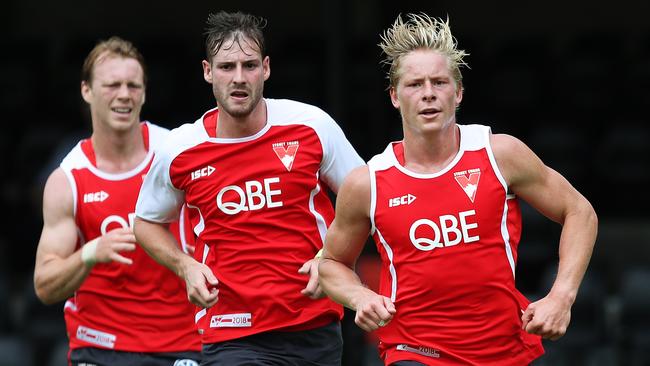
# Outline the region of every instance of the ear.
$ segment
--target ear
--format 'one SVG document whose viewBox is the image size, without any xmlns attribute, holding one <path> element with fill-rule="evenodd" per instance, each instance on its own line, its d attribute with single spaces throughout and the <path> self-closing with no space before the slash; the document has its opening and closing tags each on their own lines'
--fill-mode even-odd
<svg viewBox="0 0 650 366">
<path fill-rule="evenodd" d="M 391 100 L 392 103 L 395 108 L 398 109 L 400 108 L 400 104 L 397 95 L 396 87 L 392 86 L 391 86 L 389 90 L 389 92 Z"/>
<path fill-rule="evenodd" d="M 203 60 L 202 63 L 203 72 L 204 80 L 209 83 L 212 83 L 212 77 L 211 64 L 207 60 Z"/>
<path fill-rule="evenodd" d="M 270 76 L 270 60 L 269 56 L 264 57 L 264 58 L 262 63 L 264 75 L 264 79 L 266 82 Z"/>
<path fill-rule="evenodd" d="M 92 100 L 92 90 L 90 86 L 86 81 L 82 81 L 81 84 L 81 93 L 83 100 L 89 104 L 90 104 Z"/>
<path fill-rule="evenodd" d="M 458 108 L 461 102 L 463 97 L 464 89 L 463 85 L 461 81 L 460 80 L 457 84 L 456 97 L 455 95 L 456 108 Z"/>
</svg>

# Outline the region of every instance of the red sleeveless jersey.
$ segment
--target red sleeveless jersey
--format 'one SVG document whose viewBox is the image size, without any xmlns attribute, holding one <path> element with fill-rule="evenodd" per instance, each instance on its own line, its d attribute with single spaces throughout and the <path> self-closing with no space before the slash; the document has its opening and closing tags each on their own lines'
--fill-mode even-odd
<svg viewBox="0 0 650 366">
<path fill-rule="evenodd" d="M 116 263 L 99 263 L 95 265 L 73 297 L 67 300 L 64 307 L 65 320 L 71 349 L 86 347 L 104 348 L 130 352 L 165 352 L 200 351 L 200 339 L 193 321 L 194 306 L 188 301 L 184 282 L 168 269 L 155 261 L 137 244 L 135 251 L 121 254 L 134 260 L 132 266 Z M 94 151 L 90 139 L 82 140 L 64 159 L 61 164 L 72 189 L 74 200 L 74 214 L 79 234 L 79 246 L 117 228 L 131 228 L 133 224 L 135 205 L 142 182 L 151 165 L 153 154 L 169 131 L 149 123 L 142 123 L 143 136 L 148 152 L 146 158 L 132 171 L 116 174 L 106 173 L 96 168 Z M 183 245 L 194 242 L 188 221 L 170 223 L 170 229 Z"/>
<path fill-rule="evenodd" d="M 308 277 L 298 273 L 299 268 L 316 254 L 322 246 L 326 231 L 333 218 L 333 207 L 327 193 L 329 186 L 335 193 L 348 171 L 364 164 L 338 126 L 325 112 L 313 106 L 289 100 L 265 99 L 267 110 L 267 123 L 257 134 L 243 138 L 216 138 L 217 108 L 209 111 L 197 121 L 172 131 L 164 148 L 158 151 L 150 173 L 145 181 L 135 213 L 147 221 L 166 222 L 175 218 L 181 203 L 185 201 L 199 212 L 200 222 L 195 228 L 199 241 L 207 245 L 202 258 L 219 280 L 219 300 L 212 308 L 197 313 L 196 322 L 204 332 L 203 343 L 214 343 L 272 330 L 292 331 L 310 329 L 341 319 L 343 312 L 341 306 L 326 298 L 313 300 L 299 293 L 307 284 Z"/>
<path fill-rule="evenodd" d="M 387 364 L 402 360 L 413 360 L 430 365 L 524 365 L 543 354 L 540 337 L 522 331 L 521 315 L 529 302 L 516 290 L 514 274 L 521 228 L 521 216 L 516 198 L 508 194 L 506 183 L 499 170 L 489 144 L 490 131 L 488 127 L 476 125 L 460 126 L 460 152 L 447 167 L 435 174 L 414 173 L 404 167 L 403 146 L 401 142 L 393 143 L 368 163 L 371 177 L 371 209 L 372 233 L 383 263 L 380 279 L 380 293 L 394 300 L 397 311 L 392 321 L 378 331 L 380 353 Z"/>
</svg>

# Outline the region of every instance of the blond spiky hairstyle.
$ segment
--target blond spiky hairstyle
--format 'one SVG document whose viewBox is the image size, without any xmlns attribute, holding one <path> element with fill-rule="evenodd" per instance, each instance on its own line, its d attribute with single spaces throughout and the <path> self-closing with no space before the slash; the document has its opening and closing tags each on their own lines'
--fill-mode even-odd
<svg viewBox="0 0 650 366">
<path fill-rule="evenodd" d="M 407 14 L 407 22 L 403 21 L 400 14 L 391 27 L 380 36 L 382 41 L 379 45 L 386 56 L 382 63 L 389 66 L 388 78 L 390 82 L 390 87 L 396 87 L 400 75 L 398 73 L 401 59 L 412 51 L 420 49 L 428 49 L 436 51 L 447 57 L 452 74 L 458 86 L 462 80 L 461 66 L 469 67 L 463 58 L 469 54 L 462 50 L 457 49 L 457 42 L 451 32 L 448 19 L 444 21 L 438 18 L 432 18 L 424 13 L 418 14 Z"/>
</svg>

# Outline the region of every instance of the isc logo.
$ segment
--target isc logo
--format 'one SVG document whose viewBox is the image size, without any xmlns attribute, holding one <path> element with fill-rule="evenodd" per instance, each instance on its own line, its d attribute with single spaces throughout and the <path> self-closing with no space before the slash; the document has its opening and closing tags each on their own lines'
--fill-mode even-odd
<svg viewBox="0 0 650 366">
<path fill-rule="evenodd" d="M 424 251 L 430 251 L 436 248 L 447 247 L 457 245 L 462 241 L 466 244 L 480 240 L 478 235 L 471 236 L 470 230 L 478 229 L 478 224 L 475 220 L 475 210 L 461 211 L 457 215 L 443 215 L 438 218 L 437 222 L 429 219 L 420 219 L 415 221 L 411 226 L 409 232 L 409 236 L 412 243 L 417 249 Z M 421 237 L 416 237 L 417 234 L 422 234 L 424 233 L 428 234 Z"/>
<path fill-rule="evenodd" d="M 201 169 L 196 170 L 192 172 L 191 173 L 191 180 L 194 180 L 203 177 L 211 175 L 216 169 L 213 167 L 209 165 Z"/>
<path fill-rule="evenodd" d="M 102 202 L 108 198 L 109 194 L 103 191 L 98 191 L 100 192 L 86 193 L 85 193 L 83 197 L 83 201 L 84 203 L 97 202 Z"/>
<path fill-rule="evenodd" d="M 217 205 L 222 212 L 229 215 L 234 215 L 244 211 L 248 211 L 259 210 L 265 207 L 271 208 L 283 206 L 283 202 L 276 197 L 282 193 L 280 189 L 273 189 L 272 185 L 274 185 L 280 182 L 279 176 L 278 177 L 266 178 L 261 182 L 254 180 L 245 182 L 243 188 L 237 185 L 233 185 L 227 186 L 221 189 L 216 198 Z"/>
<path fill-rule="evenodd" d="M 393 207 L 403 205 L 410 205 L 416 198 L 417 197 L 410 194 L 408 194 L 403 196 L 389 199 L 389 207 Z"/>
</svg>

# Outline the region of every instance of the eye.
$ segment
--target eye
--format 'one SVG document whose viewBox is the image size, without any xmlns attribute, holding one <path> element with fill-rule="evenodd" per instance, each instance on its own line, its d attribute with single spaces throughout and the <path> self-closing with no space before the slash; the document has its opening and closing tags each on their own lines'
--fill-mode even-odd
<svg viewBox="0 0 650 366">
<path fill-rule="evenodd" d="M 218 67 L 219 69 L 227 71 L 228 70 L 232 69 L 233 67 L 233 65 L 231 64 L 219 64 Z"/>
</svg>

